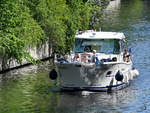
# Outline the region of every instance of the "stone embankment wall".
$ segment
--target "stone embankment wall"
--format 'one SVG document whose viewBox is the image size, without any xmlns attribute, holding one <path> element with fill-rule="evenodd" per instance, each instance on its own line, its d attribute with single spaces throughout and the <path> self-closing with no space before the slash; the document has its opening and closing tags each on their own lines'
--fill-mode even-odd
<svg viewBox="0 0 150 113">
<path fill-rule="evenodd" d="M 49 58 L 51 54 L 50 46 L 48 42 L 44 43 L 46 44 L 41 45 L 37 45 L 37 46 L 33 48 L 34 47 L 29 47 L 27 50 L 29 51 L 31 56 L 35 58 L 42 59 L 40 60 L 44 59 Z M 20 67 L 24 65 L 29 64 L 27 61 L 23 61 L 22 65 L 19 64 L 19 62 L 18 64 L 16 60 L 12 60 L 10 61 L 8 60 L 4 65 L 4 63 L 0 57 L 0 72 L 4 72 L 3 71 L 15 68 Z"/>
</svg>

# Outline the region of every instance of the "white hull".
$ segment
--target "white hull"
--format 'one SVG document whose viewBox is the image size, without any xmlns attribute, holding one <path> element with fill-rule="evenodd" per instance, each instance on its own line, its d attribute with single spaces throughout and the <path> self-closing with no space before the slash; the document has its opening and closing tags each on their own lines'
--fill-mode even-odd
<svg viewBox="0 0 150 113">
<path fill-rule="evenodd" d="M 80 64 L 70 63 L 66 64 L 56 63 L 57 69 L 58 67 L 58 71 L 60 82 L 61 88 L 64 90 L 85 90 L 102 91 L 113 90 L 120 89 L 128 85 L 129 85 L 129 80 L 132 80 L 133 78 L 136 74 L 132 68 L 132 63 L 124 63 L 126 62 L 120 63 L 118 63 L 114 62 L 116 63 L 102 64 L 101 64 L 97 66 L 94 64 Z M 123 76 L 123 80 L 121 81 L 117 81 L 115 77 L 115 76 L 118 71 L 119 70 L 122 72 Z"/>
</svg>

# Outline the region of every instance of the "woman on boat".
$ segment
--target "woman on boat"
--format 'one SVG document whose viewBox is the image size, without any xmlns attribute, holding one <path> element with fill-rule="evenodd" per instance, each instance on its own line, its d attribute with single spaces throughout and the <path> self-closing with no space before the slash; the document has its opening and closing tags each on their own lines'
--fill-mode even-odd
<svg viewBox="0 0 150 113">
<path fill-rule="evenodd" d="M 75 53 L 75 55 L 73 59 L 73 61 L 78 61 L 76 62 L 80 61 L 79 54 L 77 53 Z"/>
<path fill-rule="evenodd" d="M 123 53 L 123 58 L 125 62 L 130 62 L 130 57 L 132 56 L 130 52 L 129 54 L 128 48 L 126 48 L 124 54 Z"/>
<path fill-rule="evenodd" d="M 87 63 L 88 61 L 88 59 L 87 52 L 84 52 L 81 58 L 81 62 Z"/>
</svg>

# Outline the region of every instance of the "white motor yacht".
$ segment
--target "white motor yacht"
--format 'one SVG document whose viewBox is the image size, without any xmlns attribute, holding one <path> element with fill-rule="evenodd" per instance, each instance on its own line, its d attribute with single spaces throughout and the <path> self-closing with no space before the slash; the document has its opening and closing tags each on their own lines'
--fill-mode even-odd
<svg viewBox="0 0 150 113">
<path fill-rule="evenodd" d="M 56 58 L 55 62 L 56 68 L 57 66 L 56 73 L 54 69 L 50 72 L 50 75 L 55 77 L 57 73 L 59 78 L 61 89 L 66 90 L 76 90 L 97 91 L 108 91 L 117 90 L 125 87 L 129 85 L 130 80 L 131 80 L 139 74 L 138 70 L 136 70 L 133 66 L 132 60 L 131 58 L 132 56 L 130 51 L 127 51 L 128 56 L 127 54 L 126 56 L 124 52 L 122 46 L 124 42 L 126 36 L 122 33 L 114 32 L 97 32 L 92 30 L 88 30 L 83 32 L 78 32 L 75 36 L 75 44 L 73 50 L 70 54 L 60 58 Z"/>
</svg>

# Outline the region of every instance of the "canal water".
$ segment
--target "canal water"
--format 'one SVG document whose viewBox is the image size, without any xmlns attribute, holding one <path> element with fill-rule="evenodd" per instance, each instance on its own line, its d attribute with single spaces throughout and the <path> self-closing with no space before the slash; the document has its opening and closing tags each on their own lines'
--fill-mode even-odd
<svg viewBox="0 0 150 113">
<path fill-rule="evenodd" d="M 97 93 L 81 92 L 72 93 L 60 92 L 58 86 L 54 86 L 52 81 L 48 77 L 49 67 L 47 66 L 35 67 L 39 69 L 33 69 L 33 67 L 24 68 L 17 71 L 7 73 L 3 75 L 0 79 L 0 113 L 149 113 L 150 111 L 150 9 L 150 1 L 142 0 L 120 0 L 112 1 L 105 11 L 101 25 L 101 29 L 104 31 L 111 31 L 124 32 L 127 38 L 126 40 L 130 48 L 132 48 L 134 66 L 140 71 L 140 75 L 131 82 L 130 86 L 122 90 L 117 91 L 112 93 L 98 92 Z M 27 70 L 27 72 L 24 71 Z"/>
</svg>

